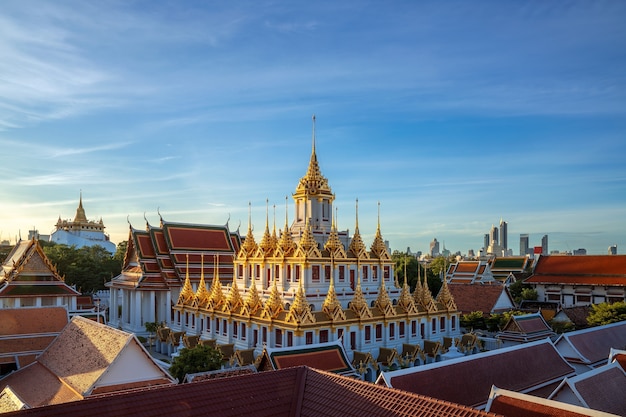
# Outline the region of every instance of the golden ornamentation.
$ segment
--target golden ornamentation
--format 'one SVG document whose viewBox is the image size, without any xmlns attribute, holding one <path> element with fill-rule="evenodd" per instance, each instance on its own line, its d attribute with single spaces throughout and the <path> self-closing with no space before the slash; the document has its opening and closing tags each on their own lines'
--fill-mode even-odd
<svg viewBox="0 0 626 417">
<path fill-rule="evenodd" d="M 292 322 L 298 324 L 308 324 L 315 323 L 315 318 L 312 313 L 309 305 L 307 302 L 306 297 L 302 283 L 301 279 L 296 295 L 287 315 L 286 320 L 288 322 Z"/>
<path fill-rule="evenodd" d="M 277 318 L 280 313 L 284 310 L 282 299 L 277 286 L 276 280 L 274 280 L 273 283 L 269 298 L 266 300 L 264 308 L 261 317 L 273 319 Z"/>
<path fill-rule="evenodd" d="M 373 304 L 382 312 L 385 317 L 390 316 L 394 316 L 396 313 L 393 307 L 392 302 L 387 292 L 384 284 L 384 280 L 382 280 L 379 290 L 377 298 Z"/>
<path fill-rule="evenodd" d="M 334 286 L 334 278 L 333 274 L 330 279 L 330 283 L 327 295 L 323 303 L 322 307 L 322 311 L 327 314 L 329 318 L 333 321 L 342 321 L 346 320 L 346 316 L 338 299 L 336 293 Z"/>
<path fill-rule="evenodd" d="M 451 294 L 446 280 L 444 279 L 442 287 L 437 296 L 436 301 L 441 305 L 443 309 L 450 311 L 456 311 L 457 307 L 454 301 L 452 294 Z"/>
<path fill-rule="evenodd" d="M 201 256 L 201 276 L 197 291 L 195 295 L 196 305 L 199 308 L 205 308 L 208 303 L 210 298 L 210 294 L 207 289 L 205 282 L 204 272 L 203 253 Z"/>
<path fill-rule="evenodd" d="M 247 296 L 243 304 L 243 308 L 242 309 L 241 314 L 249 317 L 253 315 L 262 307 L 262 303 L 257 291 L 256 287 L 253 282 L 250 286 Z"/>
<path fill-rule="evenodd" d="M 191 305 L 195 298 L 195 294 L 191 285 L 189 277 L 189 267 L 188 254 L 187 256 L 186 275 L 185 280 L 178 299 L 177 305 L 180 306 Z"/>
</svg>

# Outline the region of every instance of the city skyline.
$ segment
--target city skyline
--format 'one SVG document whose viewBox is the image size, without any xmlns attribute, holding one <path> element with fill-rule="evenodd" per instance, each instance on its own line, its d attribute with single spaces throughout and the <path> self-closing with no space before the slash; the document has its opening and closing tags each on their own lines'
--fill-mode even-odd
<svg viewBox="0 0 626 417">
<path fill-rule="evenodd" d="M 485 233 L 502 218 L 508 223 L 508 247 L 517 255 L 520 234 L 528 234 L 531 249 L 548 234 L 550 252 L 585 248 L 589 254 L 605 254 L 613 244 L 621 254 L 626 246 L 626 117 L 625 4 L 614 2 L 431 2 L 396 2 L 392 7 L 352 2 L 329 4 L 244 2 L 234 5 L 168 4 L 148 2 L 89 4 L 71 1 L 27 2 L 4 1 L 0 24 L 0 144 L 1 154 L 0 241 L 26 237 L 31 227 L 49 235 L 58 218 L 73 219 L 81 190 L 87 218 L 102 221 L 115 244 L 128 237 L 128 221 L 136 228 L 159 223 L 159 212 L 166 221 L 212 224 L 225 224 L 246 234 L 250 201 L 255 236 L 260 236 L 265 226 L 266 201 L 279 229 L 285 222 L 285 201 L 305 173 L 311 151 L 312 115 L 316 115 L 316 150 L 321 170 L 335 194 L 339 229 L 355 231 L 355 200 L 359 199 L 359 229 L 368 247 L 374 238 L 380 201 L 380 227 L 393 250 L 427 251 L 434 237 L 451 252 L 480 251 Z M 290 198 L 287 216 L 293 221 L 293 202 Z"/>
</svg>

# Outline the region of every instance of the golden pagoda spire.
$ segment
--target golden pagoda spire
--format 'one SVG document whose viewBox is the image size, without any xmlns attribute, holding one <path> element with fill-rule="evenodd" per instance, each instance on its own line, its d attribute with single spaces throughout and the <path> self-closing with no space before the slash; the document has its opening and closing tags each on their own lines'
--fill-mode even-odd
<svg viewBox="0 0 626 417">
<path fill-rule="evenodd" d="M 398 306 L 403 309 L 405 313 L 412 314 L 417 313 L 417 309 L 415 305 L 415 301 L 411 295 L 410 290 L 408 283 L 408 278 L 406 272 L 406 260 L 405 258 L 404 267 L 404 281 L 400 295 L 398 301 Z"/>
<path fill-rule="evenodd" d="M 330 319 L 334 321 L 345 320 L 346 318 L 345 314 L 339 301 L 337 297 L 334 285 L 334 267 L 331 273 L 330 282 L 328 292 L 322 306 L 322 311 L 326 313 Z"/>
<path fill-rule="evenodd" d="M 296 244 L 293 240 L 288 224 L 288 198 L 289 197 L 285 196 L 285 222 L 284 229 L 278 242 L 277 252 L 279 251 L 282 256 L 286 257 L 291 255 L 296 248 Z"/>
<path fill-rule="evenodd" d="M 286 318 L 286 322 L 292 322 L 298 324 L 304 324 L 315 323 L 315 318 L 312 313 L 309 305 L 307 302 L 302 280 L 299 280 L 299 284 L 297 292 L 292 305 L 291 305 Z"/>
<path fill-rule="evenodd" d="M 332 219 L 331 230 L 328 239 L 324 247 L 331 255 L 331 257 L 339 257 L 344 258 L 346 257 L 345 250 L 344 246 L 339 237 L 337 229 L 335 215 Z"/>
<path fill-rule="evenodd" d="M 256 286 L 253 282 L 250 286 L 247 296 L 243 304 L 242 315 L 252 316 L 258 309 L 262 307 L 262 303 L 257 291 Z"/>
<path fill-rule="evenodd" d="M 452 295 L 449 289 L 446 278 L 444 278 L 442 286 L 437 296 L 436 301 L 445 309 L 449 311 L 453 311 L 457 309 L 457 307 L 455 303 Z"/>
<path fill-rule="evenodd" d="M 214 310 L 216 310 L 223 306 L 225 302 L 225 298 L 222 289 L 221 283 L 219 277 L 219 255 L 216 255 L 214 266 L 214 274 L 211 289 L 211 293 L 209 301 L 209 307 Z"/>
<path fill-rule="evenodd" d="M 369 308 L 362 292 L 361 286 L 361 282 L 360 269 L 358 272 L 357 284 L 354 295 L 350 303 L 349 308 L 357 314 L 361 318 L 371 318 L 372 316 L 371 310 Z M 357 269 L 360 267 L 357 263 Z"/>
<path fill-rule="evenodd" d="M 318 248 L 318 244 L 313 235 L 310 223 L 308 217 L 306 217 L 304 232 L 300 239 L 298 243 L 298 253 L 306 257 L 321 257 L 321 253 Z"/>
<path fill-rule="evenodd" d="M 383 239 L 381 234 L 380 227 L 380 202 L 378 202 L 378 215 L 377 228 L 374 240 L 371 247 L 371 251 L 374 255 L 380 259 L 384 259 L 388 260 L 392 258 L 391 257 Z"/>
<path fill-rule="evenodd" d="M 366 258 L 368 257 L 366 248 L 364 244 L 359 231 L 358 214 L 358 197 L 356 203 L 356 221 L 355 230 L 354 234 L 350 243 L 349 250 L 353 253 L 355 257 L 360 258 Z"/>
<path fill-rule="evenodd" d="M 243 300 L 240 293 L 237 285 L 237 281 L 235 277 L 233 277 L 232 285 L 231 285 L 229 294 L 223 308 L 224 311 L 233 312 L 237 308 L 243 305 Z"/>
<path fill-rule="evenodd" d="M 241 247 L 240 253 L 245 256 L 253 256 L 257 248 L 257 245 L 255 241 L 254 236 L 252 232 L 251 217 L 251 202 L 249 202 L 249 210 L 248 229 L 247 234 Z"/>
<path fill-rule="evenodd" d="M 186 275 L 185 280 L 178 299 L 177 305 L 181 306 L 185 305 L 189 305 L 194 299 L 195 295 L 189 279 L 189 261 L 187 253 L 186 268 Z"/>
<path fill-rule="evenodd" d="M 420 299 L 415 301 L 427 311 L 436 311 L 437 309 L 436 305 L 431 292 L 429 288 L 427 278 L 427 274 L 425 274 L 421 290 Z"/>
<path fill-rule="evenodd" d="M 271 238 L 270 237 L 272 251 L 275 251 L 278 245 L 278 239 L 276 229 L 276 206 L 274 203 L 273 208 L 273 227 L 272 231 Z"/>
<path fill-rule="evenodd" d="M 271 236 L 269 230 L 269 216 L 268 212 L 269 208 L 269 201 L 270 200 L 266 199 L 266 217 L 265 228 L 263 236 L 258 246 L 260 254 L 263 256 L 267 256 L 271 254 L 272 248 Z"/>
<path fill-rule="evenodd" d="M 269 298 L 266 300 L 264 308 L 262 313 L 262 317 L 267 318 L 275 319 L 284 309 L 282 299 L 278 289 L 276 279 L 274 279 L 272 287 Z"/>
<path fill-rule="evenodd" d="M 395 311 L 391 300 L 384 284 L 384 279 L 382 279 L 378 294 L 374 304 L 383 314 L 385 316 L 390 316 L 395 315 Z"/>
<path fill-rule="evenodd" d="M 203 262 L 204 254 L 201 254 L 201 276 L 197 291 L 196 292 L 195 297 L 197 301 L 197 306 L 200 308 L 204 308 L 208 303 L 210 298 L 210 294 L 206 287 L 204 273 L 204 264 Z"/>
<path fill-rule="evenodd" d="M 315 134 L 315 114 L 312 118 L 313 123 L 312 144 L 312 151 L 307 171 L 304 177 L 301 178 L 296 188 L 295 196 L 301 196 L 322 195 L 332 197 L 332 192 L 329 186 L 326 178 L 322 175 L 316 155 Z"/>
<path fill-rule="evenodd" d="M 74 223 L 79 223 L 86 222 L 88 221 L 86 217 L 85 211 L 83 207 L 82 198 L 82 189 L 80 192 L 79 203 L 79 205 L 77 209 L 76 214 L 74 221 Z"/>
</svg>

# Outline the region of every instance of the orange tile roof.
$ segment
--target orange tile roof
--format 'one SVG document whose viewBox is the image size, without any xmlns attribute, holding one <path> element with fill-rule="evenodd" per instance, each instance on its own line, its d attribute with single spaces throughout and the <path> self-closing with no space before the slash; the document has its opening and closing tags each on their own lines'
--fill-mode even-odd
<svg viewBox="0 0 626 417">
<path fill-rule="evenodd" d="M 500 284 L 487 285 L 479 284 L 454 283 L 447 285 L 452 295 L 458 310 L 463 314 L 467 314 L 474 311 L 480 311 L 488 315 L 495 311 L 496 304 L 502 295 L 509 298 L 511 308 L 515 307 L 515 303 L 511 298 L 506 288 Z"/>
<path fill-rule="evenodd" d="M 417 367 L 382 373 L 378 381 L 392 387 L 473 407 L 479 407 L 487 402 L 492 384 L 514 391 L 531 392 L 548 384 L 560 381 L 565 377 L 574 375 L 575 371 L 558 352 L 549 340 L 542 340 L 511 347 L 472 355 Z"/>
<path fill-rule="evenodd" d="M 0 309 L 0 336 L 23 334 L 48 333 L 59 333 L 69 321 L 67 310 L 63 307 L 39 307 L 35 308 L 23 307 L 22 308 Z"/>
<path fill-rule="evenodd" d="M 537 262 L 533 274 L 524 281 L 527 283 L 555 283 L 581 285 L 609 285 L 626 286 L 626 255 L 586 255 L 584 256 L 541 256 Z"/>
<path fill-rule="evenodd" d="M 107 416 L 134 415 L 144 417 L 176 416 L 197 417 L 211 415 L 223 417 L 267 416 L 304 417 L 332 416 L 357 417 L 419 416 L 424 417 L 465 417 L 496 416 L 490 413 L 435 399 L 421 396 L 306 367 L 297 367 L 280 370 L 209 380 L 200 382 L 94 397 L 73 403 L 23 410 L 18 413 L 6 413 L 6 417 L 20 416 L 73 417 L 90 415 Z"/>
</svg>

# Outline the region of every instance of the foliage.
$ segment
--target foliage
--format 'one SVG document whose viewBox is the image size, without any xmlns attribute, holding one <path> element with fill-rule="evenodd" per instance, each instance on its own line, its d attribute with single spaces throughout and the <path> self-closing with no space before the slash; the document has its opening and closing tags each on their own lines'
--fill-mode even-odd
<svg viewBox="0 0 626 417">
<path fill-rule="evenodd" d="M 523 294 L 524 290 L 532 290 L 531 286 L 523 283 L 523 280 L 518 280 L 511 284 L 508 288 L 509 291 L 516 304 L 520 304 L 521 301 L 525 299 L 532 300 L 537 300 L 538 296 L 535 290 L 535 298 L 524 298 Z M 529 295 L 531 294 L 526 294 Z"/>
<path fill-rule="evenodd" d="M 596 304 L 591 306 L 591 311 L 587 317 L 587 323 L 591 326 L 596 326 L 608 324 L 626 320 L 626 302 L 616 302 L 611 304 L 607 303 Z"/>
<path fill-rule="evenodd" d="M 483 315 L 483 312 L 479 311 L 475 311 L 470 313 L 462 315 L 460 321 L 461 327 L 468 329 L 480 329 L 484 330 L 487 328 L 485 319 Z"/>
<path fill-rule="evenodd" d="M 220 369 L 222 362 L 222 353 L 217 349 L 211 346 L 198 344 L 195 348 L 185 348 L 180 351 L 180 355 L 173 359 L 169 372 L 173 377 L 178 379 L 179 383 L 183 383 L 185 375 L 190 374 Z"/>
<path fill-rule="evenodd" d="M 105 288 L 104 283 L 109 281 L 121 272 L 121 262 L 113 256 L 105 249 L 100 245 L 79 248 L 62 244 L 39 241 L 42 247 L 44 252 L 51 262 L 57 269 L 60 275 L 65 277 L 65 282 L 69 285 L 75 285 L 78 291 L 85 293 L 91 293 Z"/>
<path fill-rule="evenodd" d="M 529 300 L 536 301 L 538 298 L 538 293 L 535 289 L 531 288 L 523 288 L 521 292 L 521 299 L 524 300 Z"/>
<path fill-rule="evenodd" d="M 412 255 L 404 253 L 395 250 L 392 255 L 392 259 L 395 263 L 394 270 L 397 280 L 400 285 L 404 284 L 404 278 L 405 264 L 406 266 L 406 273 L 411 291 L 414 291 L 417 283 L 418 274 L 422 280 L 425 275 L 427 278 L 428 286 L 433 296 L 437 295 L 442 285 L 442 282 L 439 276 L 439 272 L 434 272 L 432 268 L 432 262 L 427 268 L 423 265 Z M 445 258 L 441 257 L 441 258 L 445 263 Z"/>
<path fill-rule="evenodd" d="M 560 334 L 568 332 L 575 330 L 575 326 L 574 323 L 568 321 L 552 320 L 551 320 L 549 324 L 554 332 L 558 334 Z"/>
</svg>

